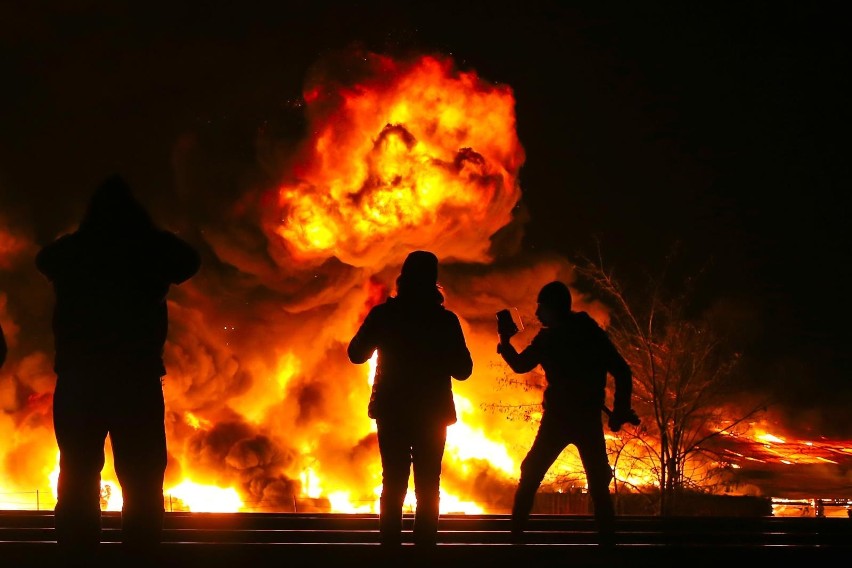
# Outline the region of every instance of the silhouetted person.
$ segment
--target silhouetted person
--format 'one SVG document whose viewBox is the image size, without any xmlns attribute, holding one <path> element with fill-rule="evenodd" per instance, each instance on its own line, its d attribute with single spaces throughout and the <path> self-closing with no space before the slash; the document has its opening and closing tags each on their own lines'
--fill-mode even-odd
<svg viewBox="0 0 852 568">
<path fill-rule="evenodd" d="M 171 285 L 183 282 L 198 272 L 201 258 L 192 247 L 172 233 L 158 229 L 123 179 L 113 175 L 95 190 L 78 230 L 44 247 L 35 258 L 38 269 L 52 282 L 55 293 L 53 324 L 57 381 L 53 401 L 54 429 L 61 456 L 55 522 L 57 541 L 68 557 L 84 562 L 96 553 L 101 535 L 100 474 L 105 462 L 104 445 L 108 434 L 111 440 L 115 469 L 123 494 L 122 537 L 125 547 L 134 557 L 153 553 L 160 542 L 164 512 L 163 485 L 167 459 L 162 382 L 165 372 L 163 353 L 168 324 L 166 297 Z"/>
<path fill-rule="evenodd" d="M 519 353 L 509 342 L 514 330 L 497 329 L 500 336 L 498 351 L 515 373 L 526 373 L 541 365 L 545 373 L 547 385 L 543 397 L 543 414 L 535 440 L 521 465 L 521 472 L 512 510 L 512 526 L 515 537 L 520 538 L 525 530 L 537 491 L 547 471 L 565 447 L 574 443 L 583 464 L 602 542 L 612 543 L 615 511 L 608 487 L 613 476 L 607 455 L 601 413 L 604 405 L 607 375 L 611 373 L 615 382 L 614 406 L 609 425 L 615 430 L 636 417 L 631 408 L 632 376 L 630 368 L 605 333 L 587 313 L 572 311 L 572 298 L 568 286 L 555 280 L 543 286 L 539 293 L 536 314 L 543 327 L 524 350 Z"/>
<path fill-rule="evenodd" d="M 457 315 L 443 307 L 444 298 L 437 285 L 438 259 L 432 252 L 414 250 L 405 260 L 396 283 L 397 295 L 372 308 L 348 346 L 348 355 L 353 364 L 365 363 L 378 350 L 376 371 L 368 413 L 376 422 L 382 466 L 382 492 L 380 500 L 380 532 L 382 543 L 394 545 L 401 542 L 402 510 L 412 465 L 416 500 L 414 539 L 417 544 L 433 544 L 437 541 L 440 475 L 448 425 L 455 423 L 457 418 L 452 391 L 452 379 L 465 380 L 471 375 L 473 363 Z"/>
</svg>

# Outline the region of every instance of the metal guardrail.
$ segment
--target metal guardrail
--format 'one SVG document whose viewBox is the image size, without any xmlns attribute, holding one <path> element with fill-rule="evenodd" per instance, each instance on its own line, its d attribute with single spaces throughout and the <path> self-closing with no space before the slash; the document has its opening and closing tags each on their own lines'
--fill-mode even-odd
<svg viewBox="0 0 852 568">
<path fill-rule="evenodd" d="M 609 548 L 599 545 L 593 517 L 580 515 L 534 515 L 523 543 L 511 539 L 509 515 L 443 515 L 440 520 L 438 546 L 426 550 L 409 543 L 414 517 L 405 514 L 403 522 L 405 545 L 391 552 L 378 545 L 378 516 L 370 514 L 166 513 L 164 540 L 156 568 L 196 566 L 211 568 L 238 566 L 383 566 L 392 559 L 394 564 L 450 567 L 459 566 L 565 566 L 650 567 L 741 566 L 780 563 L 834 564 L 852 557 L 852 519 L 835 518 L 715 517 L 618 517 L 615 544 Z M 0 563 L 11 568 L 39 568 L 53 565 L 61 559 L 54 539 L 52 513 L 43 511 L 0 511 Z M 106 511 L 103 516 L 102 566 L 122 566 L 127 563 L 120 546 L 120 514 Z"/>
</svg>

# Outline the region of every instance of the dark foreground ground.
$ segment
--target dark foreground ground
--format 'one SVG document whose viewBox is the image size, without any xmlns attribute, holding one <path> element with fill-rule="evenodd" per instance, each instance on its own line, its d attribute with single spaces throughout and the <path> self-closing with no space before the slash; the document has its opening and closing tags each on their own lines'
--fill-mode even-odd
<svg viewBox="0 0 852 568">
<path fill-rule="evenodd" d="M 590 516 L 534 515 L 530 532 L 523 543 L 511 542 L 506 515 L 442 515 L 438 546 L 426 550 L 408 543 L 396 550 L 384 550 L 378 543 L 376 515 L 237 513 L 233 514 L 167 513 L 165 540 L 156 560 L 143 565 L 154 567 L 350 567 L 371 566 L 500 567 L 537 568 L 553 566 L 576 567 L 682 567 L 710 566 L 725 568 L 745 566 L 761 567 L 769 563 L 812 567 L 848 565 L 852 557 L 852 519 L 837 518 L 711 517 L 620 517 L 615 546 L 599 546 Z M 0 568 L 36 568 L 65 566 L 54 541 L 51 512 L 0 511 Z M 139 559 L 126 557 L 120 547 L 119 516 L 115 513 L 104 513 L 104 542 L 99 560 L 92 567 L 134 568 L 143 564 Z M 406 517 L 406 529 L 411 530 L 411 518 Z"/>
</svg>

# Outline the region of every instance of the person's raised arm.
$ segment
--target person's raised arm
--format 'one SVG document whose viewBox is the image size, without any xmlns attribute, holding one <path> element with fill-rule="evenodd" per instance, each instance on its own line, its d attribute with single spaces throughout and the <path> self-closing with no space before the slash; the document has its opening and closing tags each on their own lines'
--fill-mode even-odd
<svg viewBox="0 0 852 568">
<path fill-rule="evenodd" d="M 501 335 L 497 350 L 503 359 L 515 373 L 522 374 L 533 370 L 539 363 L 537 342 L 536 339 L 525 349 L 519 353 L 512 344 L 510 340 L 511 336 L 505 335 Z"/>
</svg>

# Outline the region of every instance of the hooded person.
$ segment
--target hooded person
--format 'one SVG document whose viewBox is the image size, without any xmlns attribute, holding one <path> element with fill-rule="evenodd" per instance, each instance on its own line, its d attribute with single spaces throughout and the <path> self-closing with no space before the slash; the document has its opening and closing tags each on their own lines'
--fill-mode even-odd
<svg viewBox="0 0 852 568">
<path fill-rule="evenodd" d="M 413 468 L 416 503 L 414 530 L 414 542 L 423 545 L 435 544 L 437 540 L 440 476 L 448 426 L 457 420 L 452 390 L 452 379 L 465 380 L 472 374 L 473 363 L 457 315 L 443 306 L 444 298 L 437 283 L 438 258 L 430 251 L 414 251 L 406 257 L 396 282 L 396 295 L 371 308 L 348 346 L 349 360 L 356 364 L 364 364 L 377 352 L 376 372 L 367 414 L 376 421 L 379 450 L 382 464 L 382 491 L 380 501 L 380 535 L 383 544 L 394 545 L 401 543 L 402 510 L 410 473 Z"/>
<path fill-rule="evenodd" d="M 195 249 L 171 232 L 158 229 L 123 178 L 114 175 L 105 180 L 92 195 L 78 229 L 43 247 L 36 256 L 36 266 L 54 286 L 55 298 L 52 324 L 55 350 L 54 367 L 57 378 L 53 401 L 54 430 L 60 454 L 55 517 L 57 541 L 69 562 L 86 565 L 97 552 L 101 534 L 100 485 L 106 437 L 110 437 L 116 474 L 122 490 L 122 540 L 135 556 L 154 552 L 160 542 L 164 512 L 163 483 L 167 460 L 162 379 L 166 372 L 162 356 L 168 328 L 167 297 L 170 286 L 186 281 L 198 271 L 201 259 Z"/>
</svg>

